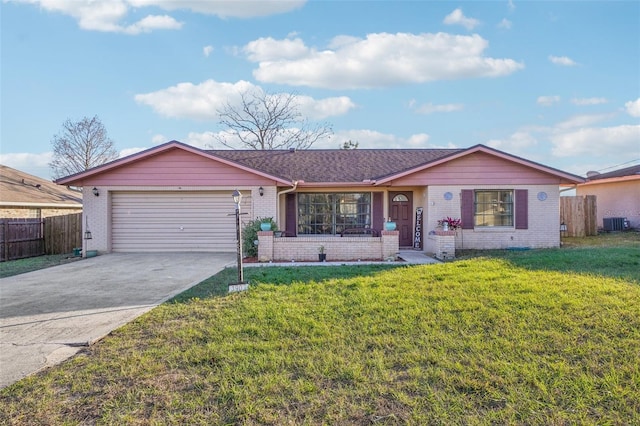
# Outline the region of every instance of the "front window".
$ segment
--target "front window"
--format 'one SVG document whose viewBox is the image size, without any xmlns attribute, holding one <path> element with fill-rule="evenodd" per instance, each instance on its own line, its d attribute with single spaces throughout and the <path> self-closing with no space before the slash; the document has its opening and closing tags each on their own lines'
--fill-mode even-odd
<svg viewBox="0 0 640 426">
<path fill-rule="evenodd" d="M 483 190 L 475 192 L 474 213 L 474 223 L 476 227 L 513 226 L 514 222 L 513 205 L 513 190 Z"/>
<path fill-rule="evenodd" d="M 337 235 L 349 228 L 363 228 L 371 226 L 371 193 L 298 193 L 298 235 L 318 234 L 329 235 Z"/>
</svg>

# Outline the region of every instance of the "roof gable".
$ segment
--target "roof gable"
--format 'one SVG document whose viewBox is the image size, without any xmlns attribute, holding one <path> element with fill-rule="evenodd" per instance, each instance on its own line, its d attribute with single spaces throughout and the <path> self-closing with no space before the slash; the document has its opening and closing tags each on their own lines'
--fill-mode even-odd
<svg viewBox="0 0 640 426">
<path fill-rule="evenodd" d="M 252 183 L 272 181 L 279 179 L 248 167 L 212 155 L 202 150 L 176 141 L 172 141 L 161 145 L 58 180 L 55 183 L 80 186 L 91 185 L 200 185 L 206 184 L 213 185 L 219 183 L 212 179 L 222 173 L 229 182 L 236 182 L 240 176 L 253 175 Z"/>
<path fill-rule="evenodd" d="M 428 178 L 429 184 L 437 182 L 451 184 L 455 183 L 460 184 L 466 178 L 469 184 L 480 183 L 480 178 L 485 184 L 494 183 L 523 183 L 542 183 L 573 184 L 583 182 L 583 178 L 497 150 L 481 145 L 476 145 L 465 150 L 461 150 L 446 157 L 419 166 L 413 169 L 389 176 L 377 182 L 379 185 L 392 183 L 392 181 L 396 184 L 409 184 L 417 179 L 424 185 L 424 179 Z"/>
</svg>

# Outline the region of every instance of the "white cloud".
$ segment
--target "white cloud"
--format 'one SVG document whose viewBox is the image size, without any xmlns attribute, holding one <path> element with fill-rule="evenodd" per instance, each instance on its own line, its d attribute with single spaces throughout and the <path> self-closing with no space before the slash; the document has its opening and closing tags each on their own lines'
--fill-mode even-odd
<svg viewBox="0 0 640 426">
<path fill-rule="evenodd" d="M 155 6 L 170 11 L 174 10 L 187 9 L 197 13 L 215 15 L 221 18 L 245 18 L 260 17 L 289 12 L 301 8 L 306 2 L 306 0 L 291 0 L 281 1 L 271 0 L 253 1 L 249 2 L 243 0 L 210 1 L 196 0 L 127 0 L 128 3 L 135 7 L 150 6 Z"/>
<path fill-rule="evenodd" d="M 319 50 L 305 46 L 300 40 L 261 38 L 246 45 L 244 49 L 250 59 L 260 63 L 253 74 L 258 81 L 272 83 L 339 89 L 372 88 L 411 83 L 422 83 L 431 81 L 504 76 L 524 68 L 524 64 L 508 59 L 498 59 L 483 56 L 483 52 L 488 46 L 488 42 L 478 35 L 465 36 L 446 34 L 375 33 L 367 35 L 366 39 L 338 36 L 330 44 L 333 48 Z"/>
<path fill-rule="evenodd" d="M 549 59 L 552 63 L 556 65 L 567 66 L 575 66 L 579 64 L 570 58 L 566 56 L 562 56 L 562 57 L 550 55 Z"/>
<path fill-rule="evenodd" d="M 625 103 L 625 107 L 628 114 L 634 117 L 640 117 L 640 98 L 639 98 L 634 101 L 630 101 Z"/>
<path fill-rule="evenodd" d="M 537 102 L 537 104 L 544 106 L 550 106 L 556 103 L 560 102 L 560 96 L 555 95 L 553 96 L 542 96 L 538 97 Z"/>
<path fill-rule="evenodd" d="M 461 104 L 443 104 L 435 105 L 430 103 L 419 106 L 415 110 L 416 112 L 421 114 L 425 114 L 425 115 L 434 113 L 439 112 L 453 112 L 462 110 L 465 107 Z"/>
<path fill-rule="evenodd" d="M 0 153 L 0 164 L 37 176 L 44 179 L 51 179 L 51 171 L 49 165 L 53 158 L 53 152 L 45 152 L 43 153 Z"/>
<path fill-rule="evenodd" d="M 501 150 L 517 155 L 525 155 L 528 149 L 537 145 L 538 143 L 537 139 L 528 131 L 521 130 L 515 132 L 507 137 L 506 139 L 493 139 L 486 142 L 486 145 Z"/>
<path fill-rule="evenodd" d="M 126 156 L 132 155 L 145 150 L 149 148 L 147 147 L 131 147 L 133 148 L 128 148 L 124 149 L 119 152 L 119 158 L 128 157 Z"/>
<path fill-rule="evenodd" d="M 203 53 L 205 57 L 209 57 L 212 52 L 214 51 L 214 47 L 210 45 L 203 47 Z"/>
<path fill-rule="evenodd" d="M 122 22 L 133 8 L 156 7 L 169 11 L 176 10 L 190 10 L 196 13 L 214 15 L 224 18 L 230 17 L 247 18 L 283 13 L 302 7 L 306 0 L 269 1 L 252 2 L 249 8 L 246 2 L 241 0 L 219 1 L 185 0 L 100 0 L 90 1 L 68 0 L 4 0 L 19 3 L 36 4 L 46 11 L 61 13 L 75 18 L 80 28 L 95 31 L 122 33 L 134 35 L 164 29 L 179 29 L 184 25 L 168 15 L 150 15 L 130 25 L 126 25 Z"/>
<path fill-rule="evenodd" d="M 154 92 L 136 95 L 135 100 L 139 103 L 150 106 L 158 113 L 166 117 L 187 118 L 199 120 L 216 120 L 218 116 L 217 111 L 221 110 L 228 103 L 241 106 L 241 93 L 255 91 L 262 92 L 261 88 L 246 81 L 239 81 L 235 83 L 221 83 L 210 79 L 199 84 L 187 83 L 180 83 L 174 86 Z M 297 99 L 299 111 L 303 116 L 313 119 L 322 119 L 347 113 L 351 109 L 356 105 L 347 97 L 331 97 L 317 100 L 311 97 L 298 95 Z"/>
<path fill-rule="evenodd" d="M 515 9 L 516 8 L 514 2 L 513 4 L 513 0 L 508 0 L 508 7 L 510 11 L 514 11 Z"/>
<path fill-rule="evenodd" d="M 300 38 L 292 39 L 276 40 L 270 37 L 258 39 L 247 44 L 243 49 L 250 61 L 255 62 L 268 61 L 286 59 L 296 59 L 305 56 L 309 50 Z"/>
<path fill-rule="evenodd" d="M 497 26 L 499 27 L 497 28 L 507 29 L 511 29 L 512 25 L 512 22 L 509 20 L 505 18 L 503 18 Z"/>
<path fill-rule="evenodd" d="M 180 83 L 174 86 L 154 92 L 143 94 L 137 94 L 134 98 L 138 103 L 150 106 L 159 114 L 168 117 L 176 117 L 203 120 L 217 119 L 217 110 L 223 108 L 226 103 L 240 99 L 240 93 L 257 88 L 252 83 L 242 80 L 235 83 L 220 83 L 213 80 L 207 80 L 199 84 L 195 84 L 188 82 Z"/>
<path fill-rule="evenodd" d="M 176 30 L 181 28 L 183 24 L 177 21 L 173 18 L 167 15 L 160 16 L 156 15 L 149 15 L 136 23 L 123 29 L 122 32 L 133 35 L 141 33 L 148 33 L 154 30 Z"/>
<path fill-rule="evenodd" d="M 154 145 L 158 145 L 169 141 L 169 139 L 163 135 L 161 134 L 155 134 L 151 139 L 152 144 Z"/>
<path fill-rule="evenodd" d="M 611 114 L 594 114 L 588 115 L 578 115 L 571 117 L 568 119 L 560 122 L 555 125 L 555 128 L 563 130 L 566 129 L 573 129 L 591 126 L 593 125 L 611 118 Z"/>
<path fill-rule="evenodd" d="M 299 111 L 302 115 L 312 119 L 319 120 L 334 116 L 346 114 L 350 110 L 356 107 L 351 99 L 345 96 L 328 98 L 316 100 L 308 96 L 302 96 L 298 95 L 296 100 L 298 101 Z"/>
<path fill-rule="evenodd" d="M 604 104 L 608 102 L 606 98 L 574 98 L 570 101 L 575 105 L 582 106 L 586 106 Z"/>
<path fill-rule="evenodd" d="M 640 140 L 640 125 L 619 125 L 621 126 L 598 128 L 586 127 L 564 132 L 559 132 L 551 136 L 551 141 L 554 146 L 552 150 L 553 155 L 564 157 L 587 155 L 598 157 L 606 158 L 616 154 L 622 158 L 637 157 L 640 153 L 640 148 L 637 141 Z"/>
<path fill-rule="evenodd" d="M 455 10 L 445 17 L 443 23 L 450 25 L 458 24 L 464 26 L 467 30 L 471 30 L 475 28 L 481 22 L 473 18 L 469 18 L 465 16 L 460 8 L 455 9 Z"/>
<path fill-rule="evenodd" d="M 323 141 L 313 146 L 316 149 L 334 149 L 340 147 L 345 142 L 349 140 L 359 143 L 359 149 L 383 149 L 406 148 L 428 148 L 429 135 L 422 133 L 411 135 L 407 138 L 403 138 L 392 134 L 387 134 L 372 130 L 364 129 L 355 129 L 349 130 L 337 131 L 329 141 Z"/>
</svg>

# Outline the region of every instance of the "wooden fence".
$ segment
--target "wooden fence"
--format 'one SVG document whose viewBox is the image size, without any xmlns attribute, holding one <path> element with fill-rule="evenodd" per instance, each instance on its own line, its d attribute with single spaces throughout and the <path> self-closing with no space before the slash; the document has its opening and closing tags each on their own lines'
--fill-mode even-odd
<svg viewBox="0 0 640 426">
<path fill-rule="evenodd" d="M 44 219 L 0 219 L 0 261 L 4 261 L 39 256 L 46 254 L 60 254 L 71 253 L 75 247 L 82 247 L 82 213 L 68 215 L 48 217 Z"/>
<path fill-rule="evenodd" d="M 39 256 L 45 254 L 44 245 L 43 220 L 39 219 L 15 219 L 0 219 L 0 261 L 12 260 L 29 257 Z"/>
<path fill-rule="evenodd" d="M 44 219 L 44 232 L 45 250 L 46 254 L 61 254 L 73 252 L 73 248 L 82 247 L 82 213 L 77 213 L 68 215 L 48 217 Z"/>
<path fill-rule="evenodd" d="M 560 197 L 560 221 L 567 225 L 567 230 L 564 236 L 575 237 L 581 237 L 597 235 L 597 209 L 596 196 L 592 195 L 584 196 L 566 196 Z"/>
</svg>

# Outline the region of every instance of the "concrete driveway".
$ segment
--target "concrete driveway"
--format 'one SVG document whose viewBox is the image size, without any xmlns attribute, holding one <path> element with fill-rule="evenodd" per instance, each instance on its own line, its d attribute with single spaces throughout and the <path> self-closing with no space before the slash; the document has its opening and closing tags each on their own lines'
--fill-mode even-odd
<svg viewBox="0 0 640 426">
<path fill-rule="evenodd" d="M 193 286 L 227 266 L 235 266 L 235 253 L 138 253 L 134 254 L 107 254 L 12 277 L 0 279 L 0 389 L 43 368 L 61 362 L 116 329 L 177 294 Z"/>
</svg>

